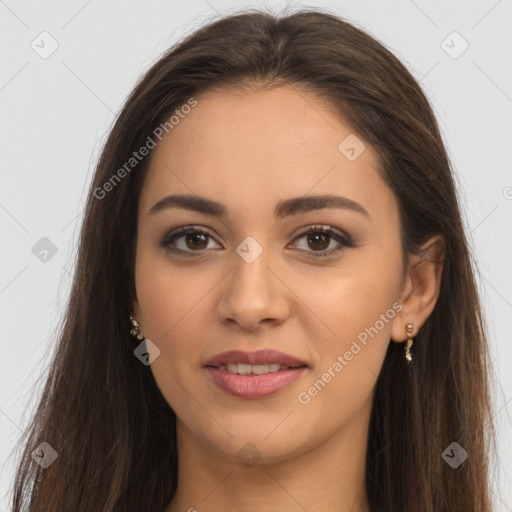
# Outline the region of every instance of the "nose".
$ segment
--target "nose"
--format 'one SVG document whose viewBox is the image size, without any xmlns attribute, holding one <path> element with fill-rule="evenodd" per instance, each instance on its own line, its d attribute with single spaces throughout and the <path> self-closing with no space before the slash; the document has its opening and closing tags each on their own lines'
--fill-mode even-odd
<svg viewBox="0 0 512 512">
<path fill-rule="evenodd" d="M 255 331 L 263 325 L 280 325 L 290 315 L 290 306 L 287 297 L 288 290 L 279 272 L 273 269 L 274 265 L 265 250 L 254 261 L 249 262 L 235 253 L 233 267 L 226 277 L 221 297 L 217 306 L 216 315 L 218 321 L 230 326 L 235 326 L 242 330 Z"/>
</svg>

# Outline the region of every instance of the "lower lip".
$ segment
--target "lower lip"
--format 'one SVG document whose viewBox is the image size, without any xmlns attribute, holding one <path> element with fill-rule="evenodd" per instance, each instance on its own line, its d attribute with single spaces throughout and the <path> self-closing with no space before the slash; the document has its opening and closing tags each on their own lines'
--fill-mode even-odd
<svg viewBox="0 0 512 512">
<path fill-rule="evenodd" d="M 233 395 L 245 398 L 258 398 L 268 396 L 276 393 L 296 381 L 303 373 L 308 368 L 304 366 L 287 370 L 282 370 L 262 375 L 244 375 L 234 374 L 227 371 L 211 367 L 205 367 L 212 376 L 215 384 L 222 390 Z"/>
</svg>

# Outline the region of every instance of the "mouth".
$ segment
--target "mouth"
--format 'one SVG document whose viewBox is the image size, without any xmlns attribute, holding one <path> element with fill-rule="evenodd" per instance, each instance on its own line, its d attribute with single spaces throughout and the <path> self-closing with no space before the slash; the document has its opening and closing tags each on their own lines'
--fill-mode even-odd
<svg viewBox="0 0 512 512">
<path fill-rule="evenodd" d="M 230 351 L 220 354 L 208 360 L 204 366 L 212 377 L 214 383 L 223 391 L 242 398 L 259 398 L 274 394 L 296 381 L 309 367 L 306 363 L 294 357 L 275 350 L 262 350 L 255 352 Z"/>
<path fill-rule="evenodd" d="M 273 363 L 253 365 L 240 363 L 236 364 L 230 363 L 232 364 L 224 364 L 217 366 L 206 366 L 208 367 L 226 371 L 232 374 L 255 376 L 260 375 L 264 375 L 297 368 L 306 368 L 306 365 L 292 366 L 283 365 L 278 363 Z"/>
</svg>

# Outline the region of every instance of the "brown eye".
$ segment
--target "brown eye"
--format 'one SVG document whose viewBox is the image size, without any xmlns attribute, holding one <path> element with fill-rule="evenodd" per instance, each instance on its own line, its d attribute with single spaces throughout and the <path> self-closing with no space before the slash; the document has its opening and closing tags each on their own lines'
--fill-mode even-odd
<svg viewBox="0 0 512 512">
<path fill-rule="evenodd" d="M 317 250 L 323 250 L 327 249 L 330 243 L 330 236 L 323 233 L 312 234 L 307 236 L 308 243 L 312 249 Z"/>
<path fill-rule="evenodd" d="M 329 226 L 314 226 L 301 234 L 294 240 L 300 240 L 304 239 L 305 242 L 303 247 L 299 247 L 300 252 L 307 252 L 311 253 L 313 257 L 323 257 L 330 256 L 350 247 L 356 247 L 349 237 Z M 338 248 L 327 250 L 333 241 L 338 244 Z"/>
<path fill-rule="evenodd" d="M 184 235 L 186 246 L 191 249 L 205 249 L 207 245 L 209 235 L 199 232 L 195 232 Z"/>
<path fill-rule="evenodd" d="M 188 226 L 179 228 L 165 235 L 159 245 L 167 251 L 173 253 L 182 254 L 188 256 L 194 256 L 194 253 L 202 253 L 203 251 L 213 249 L 208 247 L 210 240 L 214 240 L 213 236 L 208 231 Z"/>
<path fill-rule="evenodd" d="M 297 237 L 294 241 L 299 241 L 304 239 L 304 246 L 297 249 L 302 252 L 309 253 L 314 257 L 324 257 L 333 255 L 347 248 L 356 247 L 349 237 L 329 226 L 315 226 L 310 228 Z M 208 231 L 190 226 L 185 226 L 172 231 L 165 236 L 159 244 L 160 247 L 164 248 L 167 252 L 187 256 L 198 256 L 207 251 L 216 249 L 209 246 L 210 241 L 215 241 L 215 238 Z M 337 242 L 338 247 L 333 249 L 328 249 Z"/>
</svg>

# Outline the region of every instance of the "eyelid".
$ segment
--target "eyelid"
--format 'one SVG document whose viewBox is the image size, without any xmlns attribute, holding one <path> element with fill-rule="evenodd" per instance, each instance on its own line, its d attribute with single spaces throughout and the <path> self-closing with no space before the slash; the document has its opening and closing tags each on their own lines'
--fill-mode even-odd
<svg viewBox="0 0 512 512">
<path fill-rule="evenodd" d="M 328 224 L 313 224 L 299 229 L 294 238 L 296 238 L 310 232 L 315 231 L 327 232 L 331 233 L 336 234 L 350 241 L 350 236 L 344 232 L 333 226 Z"/>
</svg>

